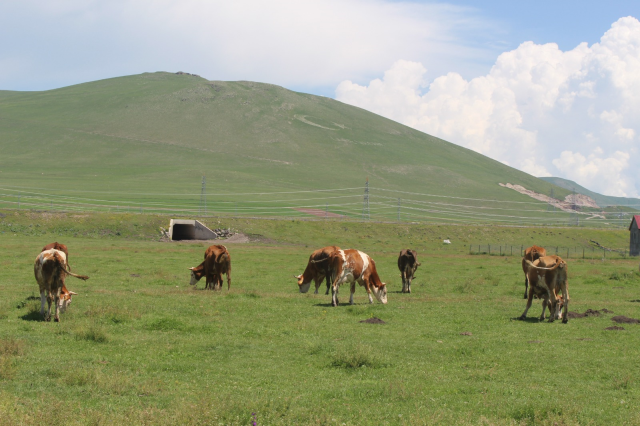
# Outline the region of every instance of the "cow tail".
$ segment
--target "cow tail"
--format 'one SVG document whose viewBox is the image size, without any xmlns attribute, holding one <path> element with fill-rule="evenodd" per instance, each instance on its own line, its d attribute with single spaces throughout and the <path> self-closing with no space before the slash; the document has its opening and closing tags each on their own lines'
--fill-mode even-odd
<svg viewBox="0 0 640 426">
<path fill-rule="evenodd" d="M 85 280 L 89 279 L 89 277 L 85 275 L 78 275 L 74 273 L 71 272 L 64 267 L 64 265 L 62 265 L 62 269 L 65 273 L 69 275 L 80 279 Z"/>
</svg>

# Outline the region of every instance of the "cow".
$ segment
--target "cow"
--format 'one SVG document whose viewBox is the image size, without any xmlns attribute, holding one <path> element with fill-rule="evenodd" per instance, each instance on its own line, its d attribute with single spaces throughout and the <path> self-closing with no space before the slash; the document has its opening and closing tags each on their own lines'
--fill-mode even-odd
<svg viewBox="0 0 640 426">
<path fill-rule="evenodd" d="M 41 309 L 40 313 L 45 321 L 50 321 L 51 315 L 51 304 L 55 302 L 55 312 L 54 321 L 59 322 L 59 315 L 61 308 L 61 302 L 60 298 L 62 290 L 65 286 L 65 282 L 66 274 L 84 280 L 88 280 L 88 276 L 74 274 L 67 269 L 67 262 L 65 253 L 62 250 L 50 249 L 42 252 L 36 257 L 34 264 L 34 274 L 39 286 L 41 299 Z M 48 304 L 48 308 L 46 316 L 44 310 L 45 298 Z M 62 305 L 66 308 L 66 304 L 63 301 Z M 69 300 L 71 295 L 69 291 Z"/>
<path fill-rule="evenodd" d="M 525 286 L 524 299 L 527 299 L 528 295 L 528 288 L 529 282 L 527 276 L 527 272 L 529 267 L 526 260 L 533 262 L 539 258 L 546 256 L 546 251 L 544 248 L 534 245 L 525 250 L 523 259 L 522 260 L 522 268 L 525 275 Z"/>
<path fill-rule="evenodd" d="M 421 265 L 417 260 L 417 251 L 408 249 L 403 249 L 400 253 L 398 259 L 398 267 L 400 271 L 403 285 L 402 289 L 402 293 L 411 293 L 411 282 L 415 277 L 414 275 L 417 269 Z"/>
<path fill-rule="evenodd" d="M 226 247 L 222 245 L 212 245 L 205 250 L 204 261 L 196 267 L 189 268 L 191 272 L 191 276 L 190 285 L 196 285 L 199 280 L 206 275 L 206 280 L 205 289 L 221 289 L 223 281 L 222 274 L 227 274 L 228 291 L 230 289 L 231 275 L 231 264 L 230 255 Z"/>
<path fill-rule="evenodd" d="M 309 291 L 312 279 L 315 283 L 315 290 L 314 294 L 318 294 L 318 290 L 321 284 L 323 279 L 326 279 L 326 290 L 325 295 L 327 295 L 331 286 L 331 272 L 329 266 L 329 259 L 331 254 L 336 251 L 340 250 L 340 247 L 334 246 L 329 246 L 316 250 L 310 255 L 308 263 L 302 275 L 294 276 L 297 280 L 300 292 L 305 293 Z"/>
<path fill-rule="evenodd" d="M 64 283 L 60 295 L 60 312 L 64 313 L 70 304 L 72 300 L 72 296 L 78 294 L 68 290 Z M 45 245 L 41 251 L 42 252 L 51 249 L 55 249 L 61 251 L 65 254 L 66 258 L 66 267 L 68 271 L 72 271 L 69 262 L 69 256 L 67 246 L 57 242 L 56 242 Z"/>
<path fill-rule="evenodd" d="M 329 260 L 332 276 L 332 306 L 338 306 L 338 291 L 341 284 L 347 282 L 351 283 L 350 304 L 353 304 L 353 297 L 356 282 L 365 287 L 369 298 L 369 302 L 374 303 L 371 294 L 372 291 L 380 303 L 387 304 L 387 294 L 386 283 L 381 282 L 375 267 L 375 262 L 366 254 L 360 251 L 352 249 L 338 250 L 332 253 Z"/>
<path fill-rule="evenodd" d="M 567 277 L 568 269 L 566 262 L 558 256 L 543 256 L 533 262 L 527 260 L 528 267 L 527 276 L 529 284 L 529 294 L 526 307 L 520 319 L 525 319 L 527 312 L 531 305 L 534 293 L 543 298 L 543 309 L 540 321 L 544 320 L 544 315 L 545 307 L 549 304 L 550 316 L 548 321 L 552 322 L 556 319 L 560 319 L 560 312 L 562 309 L 562 323 L 568 323 L 568 307 L 570 300 L 568 290 L 568 281 Z M 561 291 L 562 295 L 558 295 Z"/>
</svg>

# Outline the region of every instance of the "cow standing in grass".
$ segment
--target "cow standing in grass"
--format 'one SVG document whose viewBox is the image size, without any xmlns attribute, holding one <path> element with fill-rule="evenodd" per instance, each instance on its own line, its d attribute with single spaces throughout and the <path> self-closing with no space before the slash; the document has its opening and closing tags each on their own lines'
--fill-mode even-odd
<svg viewBox="0 0 640 426">
<path fill-rule="evenodd" d="M 329 290 L 332 283 L 331 278 L 331 272 L 329 263 L 329 259 L 332 253 L 340 250 L 340 247 L 334 246 L 329 246 L 316 250 L 310 255 L 308 263 L 302 275 L 294 276 L 297 280 L 299 287 L 299 291 L 302 293 L 307 293 L 313 280 L 315 283 L 315 290 L 314 294 L 318 294 L 318 290 L 321 284 L 323 279 L 326 279 L 326 287 L 327 289 L 325 295 L 329 294 Z"/>
<path fill-rule="evenodd" d="M 353 304 L 353 297 L 356 282 L 365 287 L 369 298 L 369 302 L 374 303 L 370 293 L 373 292 L 376 298 L 383 304 L 387 304 L 387 294 L 386 283 L 383 283 L 378 276 L 374 261 L 366 254 L 357 250 L 350 249 L 334 251 L 329 260 L 333 276 L 332 291 L 332 305 L 336 306 L 339 304 L 338 295 L 339 286 L 346 282 L 351 283 L 350 304 Z"/>
<path fill-rule="evenodd" d="M 41 314 L 44 320 L 50 321 L 51 315 L 51 304 L 55 303 L 55 312 L 54 321 L 59 322 L 59 315 L 61 306 L 61 302 L 60 298 L 62 290 L 65 286 L 65 281 L 66 275 L 70 275 L 85 280 L 89 277 L 72 273 L 67 269 L 67 261 L 65 253 L 62 250 L 50 249 L 41 252 L 36 258 L 34 264 L 34 274 L 39 286 L 41 299 Z M 44 310 L 45 298 L 48 304 L 48 308 L 46 316 Z"/>
<path fill-rule="evenodd" d="M 191 279 L 190 284 L 195 285 L 204 275 L 206 278 L 205 289 L 221 289 L 223 281 L 222 274 L 227 274 L 228 291 L 230 288 L 231 276 L 231 266 L 230 255 L 226 247 L 222 245 L 213 245 L 206 249 L 204 257 L 204 261 L 196 267 L 190 268 L 191 274 Z"/>
<path fill-rule="evenodd" d="M 402 293 L 411 293 L 411 282 L 415 277 L 414 275 L 417 269 L 421 264 L 417 260 L 417 253 L 415 250 L 405 249 L 400 252 L 398 259 L 398 267 L 401 273 L 402 282 L 403 284 L 402 289 Z"/>
<path fill-rule="evenodd" d="M 520 319 L 525 319 L 527 312 L 531 306 L 534 293 L 543 299 L 543 309 L 540 321 L 544 320 L 545 307 L 549 304 L 550 315 L 549 322 L 553 322 L 556 319 L 560 319 L 560 312 L 562 308 L 562 323 L 568 323 L 568 307 L 570 299 L 568 292 L 568 281 L 567 276 L 568 270 L 566 262 L 557 255 L 541 257 L 534 262 L 527 260 L 529 268 L 527 274 L 529 285 L 529 294 L 526 307 Z M 562 295 L 558 295 L 561 291 Z"/>
<path fill-rule="evenodd" d="M 77 295 L 77 293 L 68 290 L 65 284 L 63 284 L 60 294 L 60 300 L 59 304 L 61 313 L 65 312 L 67 308 L 71 303 L 73 295 Z M 41 251 L 42 252 L 48 250 L 53 249 L 61 251 L 65 254 L 66 258 L 66 269 L 71 272 L 71 268 L 69 262 L 69 255 L 67 246 L 64 244 L 56 242 L 45 245 Z"/>
<path fill-rule="evenodd" d="M 546 251 L 544 248 L 534 245 L 525 250 L 523 259 L 522 260 L 522 268 L 525 275 L 525 286 L 524 299 L 527 299 L 528 295 L 528 290 L 529 282 L 527 273 L 529 268 L 527 261 L 533 262 L 542 257 L 546 256 Z"/>
</svg>

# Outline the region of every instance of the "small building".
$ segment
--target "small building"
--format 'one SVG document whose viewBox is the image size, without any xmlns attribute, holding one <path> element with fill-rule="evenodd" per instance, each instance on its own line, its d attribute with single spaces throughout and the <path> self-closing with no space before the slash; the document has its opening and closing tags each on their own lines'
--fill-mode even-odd
<svg viewBox="0 0 640 426">
<path fill-rule="evenodd" d="M 197 220 L 171 219 L 169 231 L 169 238 L 172 240 L 208 240 L 217 238 L 217 234 Z"/>
<path fill-rule="evenodd" d="M 630 256 L 636 256 L 640 255 L 640 228 L 639 230 L 640 222 L 640 215 L 634 215 L 632 219 L 631 223 L 629 227 L 630 235 L 630 247 L 629 252 Z"/>
</svg>

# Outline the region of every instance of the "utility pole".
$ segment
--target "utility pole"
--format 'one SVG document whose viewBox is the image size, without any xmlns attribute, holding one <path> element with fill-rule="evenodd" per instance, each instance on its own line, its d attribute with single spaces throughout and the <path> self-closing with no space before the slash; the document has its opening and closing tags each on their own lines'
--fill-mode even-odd
<svg viewBox="0 0 640 426">
<path fill-rule="evenodd" d="M 367 177 L 365 185 L 363 204 L 362 216 L 362 220 L 368 220 L 370 219 L 369 198 L 369 186 L 368 177 Z"/>
<path fill-rule="evenodd" d="M 202 215 L 206 215 L 206 180 L 205 175 L 203 175 L 202 180 L 201 192 L 200 207 L 200 214 Z"/>
<path fill-rule="evenodd" d="M 397 219 L 398 223 L 401 222 L 400 211 L 401 213 L 401 200 L 402 199 L 398 198 L 397 215 Z"/>
</svg>

